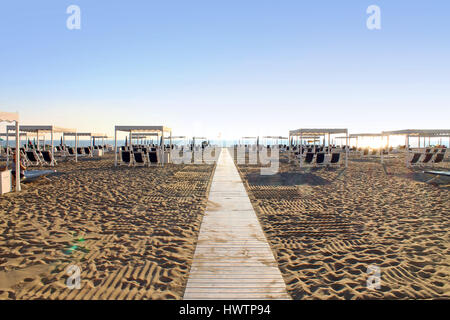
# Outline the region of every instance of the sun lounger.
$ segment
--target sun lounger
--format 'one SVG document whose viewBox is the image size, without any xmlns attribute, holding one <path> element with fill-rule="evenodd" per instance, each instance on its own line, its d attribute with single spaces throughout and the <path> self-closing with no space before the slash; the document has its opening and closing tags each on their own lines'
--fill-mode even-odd
<svg viewBox="0 0 450 320">
<path fill-rule="evenodd" d="M 315 154 L 316 153 L 311 152 L 307 152 L 305 158 L 302 160 L 301 158 L 302 164 L 303 166 L 308 165 L 312 165 Z"/>
<path fill-rule="evenodd" d="M 315 166 L 325 166 L 325 154 L 326 153 L 320 152 L 316 154 L 316 159 Z"/>
<path fill-rule="evenodd" d="M 450 171 L 424 171 L 424 173 L 431 174 L 435 175 L 442 176 L 450 177 Z"/>
<path fill-rule="evenodd" d="M 120 153 L 120 161 L 119 165 L 125 165 L 132 166 L 133 164 L 133 153 L 132 155 L 131 151 L 125 151 L 121 150 Z"/>
<path fill-rule="evenodd" d="M 52 174 L 56 172 L 56 170 L 32 170 L 30 171 L 25 171 L 23 172 L 23 176 L 21 179 L 22 182 L 30 182 L 42 177 Z"/>
<path fill-rule="evenodd" d="M 84 148 L 82 147 L 77 147 L 77 155 L 79 156 L 83 156 L 85 155 L 84 150 Z"/>
<path fill-rule="evenodd" d="M 427 165 L 432 162 L 431 161 L 434 155 L 433 153 L 426 153 L 421 163 L 419 164 L 423 166 L 423 165 Z"/>
<path fill-rule="evenodd" d="M 409 166 L 416 166 L 420 165 L 420 162 L 419 161 L 422 155 L 421 153 L 414 153 L 412 157 L 409 161 L 409 163 L 408 161 Z"/>
<path fill-rule="evenodd" d="M 85 155 L 91 156 L 92 155 L 91 148 L 89 147 L 84 147 L 84 151 Z"/>
<path fill-rule="evenodd" d="M 26 151 L 25 154 L 25 161 L 27 166 L 40 166 L 42 162 L 41 160 L 35 151 Z"/>
<path fill-rule="evenodd" d="M 332 155 L 330 161 L 328 165 L 331 166 L 340 166 L 340 157 L 341 153 L 332 153 Z"/>
<path fill-rule="evenodd" d="M 135 152 L 133 153 L 134 161 L 134 165 L 139 166 L 143 166 L 147 165 L 148 161 L 148 159 L 146 155 L 142 152 Z"/>
<path fill-rule="evenodd" d="M 42 163 L 43 165 L 47 165 L 52 166 L 56 164 L 56 160 L 52 158 L 52 155 L 50 151 L 43 151 L 41 152 L 42 158 Z"/>
<path fill-rule="evenodd" d="M 439 163 L 443 162 L 445 155 L 444 153 L 437 153 L 432 161 L 433 164 Z"/>
<path fill-rule="evenodd" d="M 158 152 L 154 151 L 152 151 L 148 153 L 149 165 L 155 165 L 159 163 L 159 161 Z"/>
</svg>

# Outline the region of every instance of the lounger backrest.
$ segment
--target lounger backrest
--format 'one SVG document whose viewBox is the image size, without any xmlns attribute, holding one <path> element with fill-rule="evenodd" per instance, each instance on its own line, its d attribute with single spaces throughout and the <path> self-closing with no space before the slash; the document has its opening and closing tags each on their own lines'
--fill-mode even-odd
<svg viewBox="0 0 450 320">
<path fill-rule="evenodd" d="M 38 162 L 38 160 L 35 153 L 32 151 L 26 151 L 26 155 L 29 161 L 34 162 Z"/>
<path fill-rule="evenodd" d="M 129 151 L 121 151 L 121 161 L 125 163 L 130 163 L 131 161 L 131 152 Z"/>
<path fill-rule="evenodd" d="M 335 164 L 333 163 L 338 163 L 340 159 L 340 153 L 333 153 L 331 158 L 330 163 Z"/>
<path fill-rule="evenodd" d="M 426 163 L 430 162 L 430 161 L 432 158 L 434 154 L 432 153 L 427 153 L 425 156 L 425 157 L 422 162 L 422 163 Z"/>
<path fill-rule="evenodd" d="M 68 151 L 70 155 L 74 155 L 75 154 L 74 149 L 75 148 L 69 147 L 68 146 Z"/>
<path fill-rule="evenodd" d="M 77 153 L 80 154 L 85 154 L 83 152 L 83 148 L 79 147 L 77 147 Z"/>
<path fill-rule="evenodd" d="M 418 162 L 422 154 L 420 153 L 414 153 L 414 154 L 410 162 L 410 163 L 414 164 Z"/>
<path fill-rule="evenodd" d="M 315 154 L 311 152 L 308 152 L 306 155 L 304 162 L 307 163 L 311 163 L 313 160 Z"/>
<path fill-rule="evenodd" d="M 143 153 L 141 152 L 136 152 L 132 155 L 134 155 L 134 158 L 137 163 L 145 163 L 144 156 L 143 158 Z"/>
<path fill-rule="evenodd" d="M 84 151 L 86 154 L 90 154 L 91 152 L 90 153 L 90 148 L 89 147 L 85 147 L 84 150 Z"/>
<path fill-rule="evenodd" d="M 317 153 L 316 159 L 316 163 L 319 164 L 320 164 L 324 163 L 325 157 L 325 153 L 319 152 L 321 153 Z"/>
<path fill-rule="evenodd" d="M 365 155 L 365 156 L 369 154 L 369 149 L 364 149 L 364 151 L 363 155 Z"/>
<path fill-rule="evenodd" d="M 441 149 L 441 153 L 444 153 L 445 154 L 447 149 L 446 148 L 442 148 L 444 149 Z"/>
<path fill-rule="evenodd" d="M 440 153 L 436 154 L 434 161 L 434 163 L 439 163 L 443 161 L 445 154 L 443 153 Z"/>
<path fill-rule="evenodd" d="M 432 150 L 427 148 L 425 152 L 428 153 Z"/>
<path fill-rule="evenodd" d="M 149 152 L 149 159 L 150 163 L 158 163 L 158 161 L 157 152 L 151 151 L 153 152 Z"/>
<path fill-rule="evenodd" d="M 41 153 L 43 157 L 43 158 L 46 162 L 51 163 L 52 161 L 51 155 L 50 151 L 42 151 Z"/>
</svg>

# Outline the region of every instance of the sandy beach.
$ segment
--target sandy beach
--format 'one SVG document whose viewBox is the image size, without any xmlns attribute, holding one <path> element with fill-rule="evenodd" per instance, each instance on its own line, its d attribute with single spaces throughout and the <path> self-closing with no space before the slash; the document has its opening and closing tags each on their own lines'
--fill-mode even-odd
<svg viewBox="0 0 450 320">
<path fill-rule="evenodd" d="M 287 156 L 282 156 L 279 174 L 271 176 L 260 176 L 258 165 L 240 164 L 238 168 L 265 234 L 268 239 L 290 295 L 295 299 L 431 299 L 450 298 L 450 223 L 449 218 L 450 188 L 439 183 L 424 183 L 431 176 L 426 176 L 417 169 L 413 172 L 405 167 L 403 158 L 389 160 L 385 171 L 379 161 L 350 160 L 348 170 L 318 168 L 301 171 L 287 163 Z M 368 289 L 366 283 L 368 278 L 367 269 L 370 264 L 380 268 L 381 284 L 380 289 Z M 450 163 L 446 162 L 440 168 L 450 169 Z"/>
<path fill-rule="evenodd" d="M 55 167 L 57 174 L 22 185 L 22 192 L 5 194 L 0 199 L 0 299 L 181 299 L 185 288 L 202 218 L 207 202 L 207 193 L 214 169 L 214 165 L 167 165 L 163 167 L 114 167 L 113 155 L 109 154 L 102 159 L 82 159 L 76 164 L 72 162 L 61 162 Z M 68 277 L 67 268 L 73 264 L 80 268 L 81 290 L 69 290 L 66 285 Z"/>
</svg>

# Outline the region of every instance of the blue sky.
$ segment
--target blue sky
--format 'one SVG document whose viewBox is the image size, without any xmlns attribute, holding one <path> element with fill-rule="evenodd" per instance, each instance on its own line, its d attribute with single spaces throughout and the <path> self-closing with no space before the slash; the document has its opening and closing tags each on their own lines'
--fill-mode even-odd
<svg viewBox="0 0 450 320">
<path fill-rule="evenodd" d="M 287 135 L 289 129 L 304 127 L 347 127 L 352 132 L 413 128 L 447 128 L 450 112 L 450 1 L 372 1 L 356 0 L 336 1 L 264 0 L 192 1 L 180 0 L 154 1 L 56 0 L 25 1 L 3 1 L 0 5 L 0 110 L 19 111 L 24 124 L 52 124 L 85 130 L 112 133 L 114 124 L 168 125 L 178 135 L 206 135 L 211 138 L 251 135 Z M 81 8 L 81 30 L 67 30 L 66 25 L 66 8 L 73 3 Z M 373 3 L 381 8 L 381 30 L 366 29 L 367 7 Z"/>
</svg>

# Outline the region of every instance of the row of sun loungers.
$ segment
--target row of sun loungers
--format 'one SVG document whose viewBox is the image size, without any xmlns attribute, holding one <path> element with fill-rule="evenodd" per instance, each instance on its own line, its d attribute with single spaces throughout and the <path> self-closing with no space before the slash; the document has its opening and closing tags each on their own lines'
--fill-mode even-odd
<svg viewBox="0 0 450 320">
<path fill-rule="evenodd" d="M 408 165 L 412 167 L 419 166 L 428 166 L 440 163 L 442 163 L 445 157 L 445 153 L 439 152 L 441 153 L 414 153 L 408 162 Z"/>
<path fill-rule="evenodd" d="M 160 161 L 159 156 L 159 152 L 155 151 L 135 151 L 137 152 L 126 150 L 120 150 L 119 165 L 136 166 L 146 166 L 157 165 Z"/>
<path fill-rule="evenodd" d="M 302 164 L 302 167 L 312 166 L 317 167 L 326 167 L 324 166 L 333 167 L 339 167 L 341 164 L 341 153 L 333 153 L 332 152 L 331 157 L 327 158 L 325 153 L 322 152 L 318 153 L 310 152 L 306 152 L 305 156 L 301 156 L 300 153 L 296 154 L 297 157 Z"/>
</svg>

